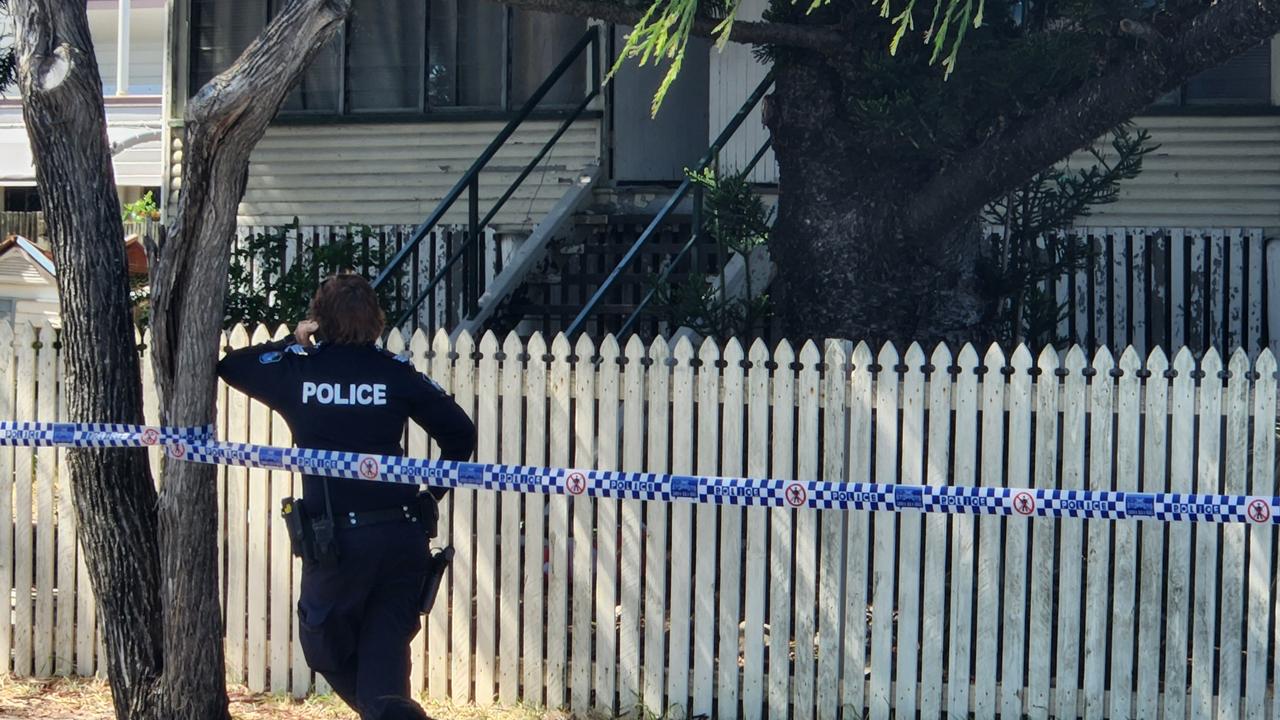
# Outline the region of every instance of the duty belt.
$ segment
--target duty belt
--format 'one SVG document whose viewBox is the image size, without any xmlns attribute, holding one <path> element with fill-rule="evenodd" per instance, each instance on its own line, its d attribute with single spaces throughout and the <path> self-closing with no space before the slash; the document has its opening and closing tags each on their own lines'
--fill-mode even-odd
<svg viewBox="0 0 1280 720">
<path fill-rule="evenodd" d="M 420 513 L 416 503 L 376 510 L 362 511 L 351 511 L 344 513 L 335 513 L 335 526 L 339 529 L 351 529 L 395 522 L 403 522 L 420 523 Z"/>
</svg>

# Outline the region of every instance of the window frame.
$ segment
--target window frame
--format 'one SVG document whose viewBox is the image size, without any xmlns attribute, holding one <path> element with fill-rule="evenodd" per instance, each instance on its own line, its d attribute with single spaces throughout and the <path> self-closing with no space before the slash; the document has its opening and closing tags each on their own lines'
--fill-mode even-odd
<svg viewBox="0 0 1280 720">
<path fill-rule="evenodd" d="M 391 110 L 381 109 L 351 110 L 347 96 L 349 43 L 351 16 L 344 21 L 338 32 L 340 70 L 337 85 L 337 109 L 293 110 L 282 107 L 272 123 L 279 125 L 326 125 L 350 123 L 456 122 L 463 121 L 507 121 L 519 114 L 520 106 L 513 102 L 511 60 L 513 51 L 512 20 L 514 8 L 502 4 L 502 23 L 501 100 L 499 106 L 467 105 L 431 106 L 429 98 L 431 12 L 428 0 L 422 35 L 419 81 L 419 100 L 417 109 Z M 561 120 L 572 114 L 574 104 L 555 105 L 543 103 L 530 115 L 530 119 Z M 187 82 L 190 88 L 196 87 L 195 74 L 199 49 L 195 40 L 195 23 L 188 22 Z M 267 0 L 264 4 L 263 28 L 269 22 L 283 0 Z M 597 107 L 588 107 L 581 115 L 586 118 L 600 118 L 604 112 Z M 583 71 L 589 84 L 591 68 L 590 59 Z"/>
</svg>

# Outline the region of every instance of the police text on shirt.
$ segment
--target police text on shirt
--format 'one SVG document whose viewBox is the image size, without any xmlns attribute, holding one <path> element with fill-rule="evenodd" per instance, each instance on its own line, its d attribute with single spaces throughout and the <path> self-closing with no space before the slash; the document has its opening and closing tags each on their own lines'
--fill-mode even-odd
<svg viewBox="0 0 1280 720">
<path fill-rule="evenodd" d="M 302 404 L 308 404 L 313 398 L 318 404 L 333 405 L 370 405 L 381 406 L 387 404 L 386 397 L 387 386 L 383 384 L 359 384 L 355 383 L 345 384 L 305 382 L 302 385 Z"/>
</svg>

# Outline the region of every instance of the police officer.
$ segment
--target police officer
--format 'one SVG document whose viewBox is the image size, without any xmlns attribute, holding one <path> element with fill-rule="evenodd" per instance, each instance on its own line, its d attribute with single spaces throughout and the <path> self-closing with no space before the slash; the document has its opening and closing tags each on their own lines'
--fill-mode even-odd
<svg viewBox="0 0 1280 720">
<path fill-rule="evenodd" d="M 298 611 L 301 646 L 309 666 L 323 675 L 337 694 L 365 720 L 392 720 L 427 717 L 409 697 L 410 641 L 419 628 L 423 589 L 434 563 L 428 547 L 428 530 L 434 528 L 435 501 L 445 493 L 438 489 L 420 497 L 417 486 L 304 476 L 301 508 L 305 531 L 294 546 L 304 560 Z M 400 443 L 408 418 L 421 425 L 439 446 L 443 460 L 469 460 L 475 448 L 476 430 L 468 416 L 440 387 L 403 360 L 374 347 L 384 328 L 384 318 L 371 285 L 360 275 L 342 274 L 325 279 L 311 303 L 308 319 L 298 324 L 294 338 L 232 351 L 218 364 L 219 375 L 231 386 L 268 405 L 286 420 L 298 447 L 387 455 L 403 455 Z"/>
</svg>

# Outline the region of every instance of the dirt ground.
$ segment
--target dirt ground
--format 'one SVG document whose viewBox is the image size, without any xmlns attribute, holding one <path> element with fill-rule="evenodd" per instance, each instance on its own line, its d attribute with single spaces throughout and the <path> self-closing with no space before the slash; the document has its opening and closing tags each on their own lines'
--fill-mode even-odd
<svg viewBox="0 0 1280 720">
<path fill-rule="evenodd" d="M 10 678 L 0 675 L 0 718 L 52 720 L 113 720 L 109 687 L 104 681 L 69 679 L 39 680 Z M 252 694 L 242 687 L 229 687 L 231 717 L 237 720 L 353 720 L 357 717 L 339 701 L 331 696 L 296 701 L 291 698 L 271 695 Z M 569 716 L 559 713 L 546 713 L 524 708 L 461 708 L 423 703 L 429 714 L 436 720 L 571 720 Z"/>
</svg>

